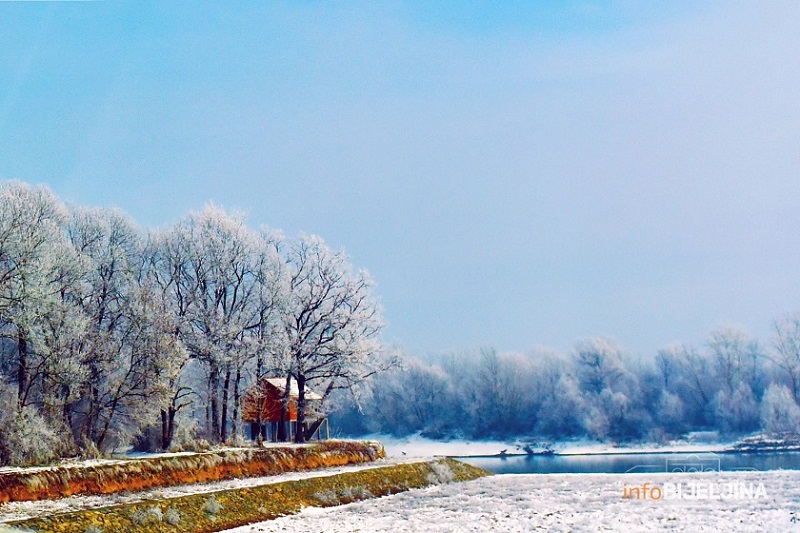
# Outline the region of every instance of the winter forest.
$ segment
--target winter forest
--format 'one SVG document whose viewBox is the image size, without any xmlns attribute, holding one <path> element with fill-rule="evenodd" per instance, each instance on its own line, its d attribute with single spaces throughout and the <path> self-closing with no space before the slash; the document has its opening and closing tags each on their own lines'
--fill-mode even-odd
<svg viewBox="0 0 800 533">
<path fill-rule="evenodd" d="M 788 317 L 775 323 L 774 336 L 764 347 L 737 328 L 724 328 L 711 332 L 706 344 L 699 347 L 676 344 L 658 351 L 653 357 L 635 358 L 623 352 L 613 341 L 600 337 L 579 342 L 569 355 L 543 350 L 527 354 L 500 354 L 494 348 L 442 355 L 433 363 L 417 359 L 405 360 L 405 369 L 389 371 L 371 383 L 372 399 L 362 416 L 354 407 L 341 412 L 336 424 L 356 433 L 386 433 L 401 436 L 417 432 L 434 439 L 464 437 L 475 439 L 515 437 L 555 441 L 572 438 L 590 438 L 614 443 L 640 441 L 660 444 L 694 431 L 708 431 L 731 437 L 762 430 L 769 433 L 796 432 L 800 427 L 800 408 L 797 404 L 800 381 L 800 317 Z"/>
<path fill-rule="evenodd" d="M 119 210 L 66 205 L 47 188 L 7 181 L 0 190 L 0 464 L 36 464 L 71 455 L 96 456 L 131 446 L 138 450 L 176 450 L 241 441 L 245 434 L 241 418 L 243 396 L 262 376 L 295 381 L 298 391 L 298 425 L 302 428 L 306 413 L 305 389 L 312 389 L 323 396 L 322 405 L 313 407 L 330 416 L 334 432 L 344 437 L 374 433 L 404 435 L 420 432 L 430 438 L 592 438 L 616 442 L 639 440 L 659 442 L 693 431 L 714 431 L 733 436 L 756 431 L 781 432 L 798 430 L 800 420 L 800 316 L 776 319 L 772 338 L 758 341 L 735 327 L 711 331 L 704 346 L 673 345 L 637 358 L 606 337 L 583 340 L 568 355 L 542 350 L 525 354 L 507 354 L 488 348 L 419 359 L 382 346 L 380 336 L 383 324 L 375 286 L 367 272 L 352 267 L 343 251 L 334 251 L 317 236 L 284 237 L 279 231 L 248 228 L 243 215 L 212 206 L 188 214 L 166 229 L 144 231 Z M 298 430 L 296 439 L 301 442 L 309 436 Z"/>
<path fill-rule="evenodd" d="M 243 434 L 240 416 L 244 391 L 262 376 L 290 378 L 298 384 L 297 419 L 302 428 L 306 385 L 328 396 L 340 388 L 353 389 L 392 361 L 383 356 L 377 338 L 383 324 L 368 273 L 352 269 L 343 253 L 331 250 L 319 237 L 305 236 L 290 240 L 273 231 L 248 229 L 242 217 L 212 206 L 188 215 L 166 230 L 143 233 L 125 213 L 115 210 L 66 206 L 49 189 L 9 181 L 0 189 L 0 316 L 2 388 L 0 392 L 0 464 L 35 464 L 78 453 L 90 457 L 133 445 L 139 450 L 178 449 L 209 443 L 237 442 Z M 303 441 L 307 435 L 298 430 L 296 440 Z"/>
</svg>

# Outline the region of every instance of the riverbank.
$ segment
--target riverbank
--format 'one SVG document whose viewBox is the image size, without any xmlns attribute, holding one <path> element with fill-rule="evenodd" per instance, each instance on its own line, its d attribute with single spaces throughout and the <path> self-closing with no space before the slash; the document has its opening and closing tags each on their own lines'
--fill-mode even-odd
<svg viewBox="0 0 800 533">
<path fill-rule="evenodd" d="M 695 453 L 706 452 L 721 453 L 733 450 L 737 441 L 732 440 L 718 441 L 710 440 L 688 441 L 675 440 L 664 444 L 654 444 L 650 443 L 618 445 L 587 440 L 556 442 L 544 442 L 534 443 L 516 440 L 504 441 L 494 441 L 490 440 L 474 441 L 454 439 L 446 441 L 431 440 L 417 435 L 405 437 L 395 437 L 383 435 L 370 435 L 364 438 L 379 441 L 383 444 L 387 457 L 428 457 L 437 456 L 460 457 L 483 457 L 509 455 L 545 454 L 568 455 L 674 453 Z"/>
<path fill-rule="evenodd" d="M 4 524 L 16 530 L 60 533 L 111 532 L 146 533 L 154 531 L 174 531 L 178 533 L 208 533 L 259 521 L 290 515 L 310 506 L 325 507 L 393 494 L 415 488 L 474 479 L 489 473 L 451 459 L 432 460 L 380 465 L 341 473 L 317 472 L 309 471 L 299 478 L 288 480 L 268 480 L 261 484 L 207 492 L 197 492 L 173 498 L 142 499 L 137 502 L 100 507 L 58 514 L 48 514 L 23 520 L 13 520 Z M 40 502 L 25 502 L 32 505 Z"/>
<path fill-rule="evenodd" d="M 270 475 L 358 463 L 368 463 L 386 456 L 380 442 L 332 440 L 303 445 L 284 444 L 279 446 L 244 448 L 226 448 L 201 453 L 128 458 L 113 461 L 77 463 L 35 468 L 0 471 L 0 502 L 46 500 L 79 494 L 109 494 L 138 491 L 154 488 Z"/>
</svg>

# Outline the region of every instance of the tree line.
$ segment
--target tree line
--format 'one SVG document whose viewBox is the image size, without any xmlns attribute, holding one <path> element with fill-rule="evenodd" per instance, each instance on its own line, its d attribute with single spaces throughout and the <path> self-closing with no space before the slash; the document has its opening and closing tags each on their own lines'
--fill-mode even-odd
<svg viewBox="0 0 800 533">
<path fill-rule="evenodd" d="M 244 392 L 262 376 L 281 377 L 298 382 L 298 426 L 302 429 L 306 414 L 305 389 L 312 384 L 326 397 L 338 389 L 355 387 L 387 364 L 378 339 L 383 323 L 369 273 L 352 267 L 343 251 L 332 250 L 320 237 L 304 235 L 291 240 L 270 229 L 251 230 L 240 213 L 229 213 L 213 205 L 187 215 L 165 230 L 142 231 L 123 211 L 66 205 L 51 190 L 18 182 L 3 182 L 0 191 L 0 464 L 42 462 L 60 455 L 102 453 L 135 443 L 150 449 L 169 449 L 175 441 L 202 438 L 214 443 L 230 441 L 243 434 L 240 419 Z M 300 429 L 295 439 L 302 442 L 308 436 Z"/>
<path fill-rule="evenodd" d="M 402 368 L 388 373 L 371 383 L 371 400 L 360 406 L 344 400 L 336 422 L 346 432 L 353 434 L 383 433 L 401 436 L 419 432 L 431 438 L 531 438 L 550 439 L 587 438 L 618 442 L 644 440 L 658 443 L 696 431 L 713 431 L 729 437 L 759 431 L 771 433 L 800 433 L 800 314 L 775 321 L 773 335 L 764 346 L 738 328 L 724 327 L 711 332 L 703 346 L 676 344 L 661 349 L 651 357 L 631 357 L 613 341 L 602 337 L 580 341 L 569 354 L 540 350 L 526 354 L 500 353 L 491 349 L 445 354 L 426 361 L 407 357 Z"/>
</svg>

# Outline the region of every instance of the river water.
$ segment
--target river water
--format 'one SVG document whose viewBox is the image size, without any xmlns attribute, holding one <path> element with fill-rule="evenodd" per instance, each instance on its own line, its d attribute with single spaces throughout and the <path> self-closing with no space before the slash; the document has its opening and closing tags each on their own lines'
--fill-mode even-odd
<svg viewBox="0 0 800 533">
<path fill-rule="evenodd" d="M 690 453 L 616 454 L 509 456 L 501 457 L 459 457 L 458 459 L 498 474 L 517 473 L 643 473 L 666 472 L 730 471 L 745 470 L 756 471 L 779 470 L 800 470 L 800 452 L 775 452 L 757 454 L 735 453 Z"/>
</svg>

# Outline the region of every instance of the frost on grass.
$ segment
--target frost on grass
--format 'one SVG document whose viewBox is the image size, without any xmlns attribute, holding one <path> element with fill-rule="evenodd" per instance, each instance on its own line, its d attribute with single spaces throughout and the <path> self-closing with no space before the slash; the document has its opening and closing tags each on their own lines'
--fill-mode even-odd
<svg viewBox="0 0 800 533">
<path fill-rule="evenodd" d="M 174 508 L 169 508 L 164 515 L 164 522 L 170 525 L 175 526 L 179 524 L 181 520 L 181 516 L 179 512 Z"/>
<path fill-rule="evenodd" d="M 368 499 L 373 497 L 372 493 L 361 484 L 356 486 L 348 486 L 336 489 L 330 489 L 318 492 L 313 495 L 320 503 L 326 506 L 338 505 L 344 503 L 348 503 Z"/>
<path fill-rule="evenodd" d="M 4 527 L 1 523 L 0 526 L 0 533 L 35 533 L 34 531 L 29 529 L 13 528 L 5 526 Z"/>
<path fill-rule="evenodd" d="M 215 515 L 219 513 L 222 509 L 222 505 L 218 501 L 214 495 L 207 499 L 204 505 L 204 511 L 211 515 Z"/>
<path fill-rule="evenodd" d="M 131 514 L 131 521 L 136 525 L 140 525 L 160 523 L 163 521 L 164 517 L 161 508 L 157 506 L 154 506 L 146 510 L 142 509 L 138 509 Z"/>
<path fill-rule="evenodd" d="M 314 496 L 318 501 L 324 505 L 335 505 L 339 503 L 338 495 L 336 490 L 329 489 L 315 493 Z"/>
<path fill-rule="evenodd" d="M 433 471 L 427 476 L 427 480 L 432 484 L 443 484 L 452 482 L 456 478 L 454 473 L 447 463 L 439 462 L 434 462 L 429 464 Z"/>
</svg>

